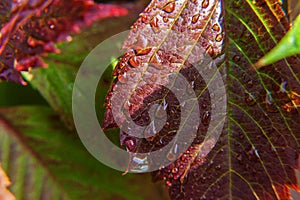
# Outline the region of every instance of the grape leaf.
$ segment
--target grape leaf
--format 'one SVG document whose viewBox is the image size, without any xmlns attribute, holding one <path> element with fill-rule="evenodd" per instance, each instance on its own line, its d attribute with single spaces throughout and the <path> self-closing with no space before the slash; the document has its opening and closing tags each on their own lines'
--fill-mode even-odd
<svg viewBox="0 0 300 200">
<path fill-rule="evenodd" d="M 114 170 L 102 165 L 87 152 L 76 134 L 69 132 L 61 123 L 58 116 L 50 108 L 41 106 L 29 106 L 25 107 L 0 108 L 0 161 L 13 182 L 11 189 L 17 199 L 70 199 L 74 200 L 79 199 L 157 199 L 162 196 L 162 191 L 159 185 L 152 185 L 150 179 L 144 176 L 122 176 Z M 144 179 L 149 179 L 147 184 Z"/>
<path fill-rule="evenodd" d="M 55 47 L 55 43 L 65 40 L 69 41 L 73 38 L 68 34 L 75 32 L 79 33 L 81 25 L 89 25 L 93 22 L 104 18 L 123 15 L 127 14 L 127 10 L 118 7 L 114 5 L 104 4 L 97 4 L 90 0 L 70 0 L 25 0 L 19 1 L 5 0 L 0 2 L 0 26 L 1 30 L 0 37 L 0 79 L 12 81 L 19 83 L 26 84 L 19 73 L 22 71 L 27 71 L 32 68 L 47 66 L 40 57 L 46 53 L 59 53 L 60 51 Z"/>
<path fill-rule="evenodd" d="M 0 165 L 0 199 L 10 200 L 14 200 L 15 198 L 7 188 L 11 184 L 7 176 Z"/>
<path fill-rule="evenodd" d="M 160 103 L 168 113 L 167 121 L 161 131 L 152 137 L 140 138 L 130 136 L 125 132 L 121 132 L 121 143 L 133 154 L 137 152 L 150 152 L 158 149 L 167 144 L 174 138 L 174 130 L 178 130 L 180 111 L 178 101 L 174 95 L 163 88 L 151 83 L 151 75 L 160 77 L 157 70 L 149 74 L 144 73 L 139 79 L 147 83 L 144 88 L 130 87 L 129 71 L 148 63 L 167 74 L 173 71 L 183 74 L 190 83 L 198 97 L 201 123 L 198 128 L 198 133 L 190 148 L 171 165 L 164 167 L 153 173 L 154 179 L 164 179 L 169 188 L 169 192 L 172 199 L 290 199 L 290 188 L 299 191 L 294 170 L 299 169 L 298 157 L 299 153 L 300 123 L 300 117 L 298 108 L 300 103 L 300 67 L 300 59 L 296 55 L 255 71 L 253 64 L 277 44 L 289 28 L 288 20 L 281 7 L 280 1 L 274 0 L 239 1 L 235 0 L 222 1 L 216 0 L 189 0 L 175 1 L 167 0 L 161 1 L 153 0 L 140 16 L 134 25 L 124 46 L 127 51 L 121 59 L 113 74 L 116 78 L 106 99 L 107 108 L 104 123 L 104 128 L 113 128 L 118 127 L 117 122 L 126 122 L 128 116 L 113 116 L 113 108 L 122 105 L 137 125 L 146 126 L 150 123 L 149 114 L 150 107 L 155 103 Z M 186 57 L 200 55 L 204 53 L 209 54 L 217 65 L 226 85 L 227 95 L 227 108 L 226 123 L 216 144 L 206 157 L 200 157 L 203 152 L 201 148 L 211 119 L 211 111 L 214 106 L 210 101 L 210 94 L 203 79 L 188 62 Z M 185 44 L 203 47 L 194 49 L 191 55 L 179 54 L 177 49 L 184 49 Z M 119 98 L 119 101 L 113 98 L 114 93 L 124 91 L 118 91 L 120 84 L 124 90 L 131 91 L 130 95 Z M 179 39 L 171 36 L 174 30 L 182 33 L 185 37 Z M 122 98 L 129 99 L 128 103 L 122 104 Z M 147 129 L 142 134 L 147 135 Z M 226 34 L 223 33 L 226 26 Z"/>
</svg>

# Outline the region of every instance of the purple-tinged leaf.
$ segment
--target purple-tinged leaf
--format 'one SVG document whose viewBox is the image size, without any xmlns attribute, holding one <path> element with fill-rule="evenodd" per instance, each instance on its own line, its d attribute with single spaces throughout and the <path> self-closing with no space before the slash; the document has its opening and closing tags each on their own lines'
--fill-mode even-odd
<svg viewBox="0 0 300 200">
<path fill-rule="evenodd" d="M 39 67 L 44 67 L 47 65 L 42 61 L 41 57 L 47 53 L 59 53 L 60 51 L 55 47 L 55 43 L 66 40 L 70 42 L 72 38 L 69 34 L 80 32 L 80 26 L 89 25 L 93 22 L 104 18 L 125 15 L 127 14 L 127 10 L 118 7 L 114 5 L 104 4 L 97 4 L 90 0 L 22 0 L 20 1 L 6 0 L 0 2 L 0 26 L 1 30 L 0 35 L 0 79 L 25 84 L 20 74 L 21 71 L 27 71 L 32 68 Z"/>
</svg>

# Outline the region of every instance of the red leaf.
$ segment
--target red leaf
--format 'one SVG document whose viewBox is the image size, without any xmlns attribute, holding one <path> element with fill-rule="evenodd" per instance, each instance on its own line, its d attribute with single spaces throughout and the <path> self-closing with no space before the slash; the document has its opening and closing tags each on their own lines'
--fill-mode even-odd
<svg viewBox="0 0 300 200">
<path fill-rule="evenodd" d="M 289 199 L 290 195 L 289 188 L 298 189 L 294 169 L 299 169 L 298 159 L 300 143 L 300 116 L 297 107 L 300 95 L 299 57 L 292 57 L 260 70 L 253 70 L 252 66 L 262 55 L 275 46 L 289 28 L 288 21 L 277 0 L 244 1 L 196 0 L 173 1 L 169 0 L 153 0 L 134 25 L 124 46 L 127 50 L 114 71 L 115 80 L 107 97 L 107 107 L 104 123 L 104 128 L 118 127 L 119 123 L 127 124 L 130 118 L 140 126 L 145 127 L 152 123 L 149 116 L 150 108 L 155 104 L 160 104 L 168 114 L 166 122 L 161 130 L 140 131 L 144 138 L 134 137 L 125 131 L 121 131 L 121 142 L 133 156 L 135 152 L 150 153 L 163 147 L 175 138 L 176 131 L 179 131 L 180 117 L 183 107 L 174 93 L 156 84 L 155 78 L 165 77 L 161 83 L 171 82 L 168 75 L 175 71 L 183 75 L 190 84 L 198 98 L 198 103 L 201 122 L 192 144 L 180 157 L 165 155 L 171 160 L 176 160 L 172 164 L 163 167 L 153 174 L 154 179 L 164 179 L 169 187 L 170 197 L 176 199 Z M 227 105 L 228 109 L 225 126 L 212 150 L 207 154 L 205 147 L 210 148 L 204 139 L 211 121 L 211 112 L 214 106 L 211 101 L 211 93 L 202 77 L 188 61 L 189 56 L 200 56 L 207 53 L 217 65 L 226 85 Z M 139 77 L 129 76 L 131 71 L 136 69 L 145 72 Z M 194 49 L 187 54 L 181 52 L 187 45 L 192 45 Z M 115 108 L 127 110 L 129 114 L 112 113 Z M 172 37 L 172 31 L 178 31 L 184 37 Z M 185 123 L 191 127 L 196 120 L 189 119 Z M 150 65 L 151 71 L 143 70 L 146 63 Z M 133 159 L 129 170 L 135 167 L 136 163 Z M 222 18 L 226 8 L 226 19 Z M 224 31 L 225 24 L 227 29 L 225 36 Z M 219 90 L 219 85 L 213 89 Z M 156 161 L 148 160 L 148 163 Z M 183 90 L 187 88 L 177 88 Z"/>
<path fill-rule="evenodd" d="M 89 25 L 93 22 L 104 18 L 118 16 L 127 14 L 126 10 L 113 5 L 103 4 L 97 4 L 90 0 L 24 0 L 20 1 L 4 0 L 0 4 L 0 25 L 1 29 L 0 38 L 0 79 L 26 84 L 23 80 L 20 74 L 21 71 L 26 71 L 31 68 L 46 66 L 40 57 L 46 53 L 59 53 L 60 51 L 55 47 L 55 43 L 66 40 L 69 41 L 73 38 L 68 34 L 80 32 L 80 26 Z"/>
</svg>

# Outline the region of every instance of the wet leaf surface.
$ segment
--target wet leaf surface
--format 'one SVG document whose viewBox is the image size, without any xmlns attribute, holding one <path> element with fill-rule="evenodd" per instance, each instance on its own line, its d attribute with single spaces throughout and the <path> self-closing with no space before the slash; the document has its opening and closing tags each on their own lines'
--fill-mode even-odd
<svg viewBox="0 0 300 200">
<path fill-rule="evenodd" d="M 152 174 L 155 180 L 164 179 L 168 187 L 171 199 L 289 199 L 291 188 L 299 191 L 294 170 L 299 169 L 298 157 L 299 153 L 300 123 L 299 107 L 300 95 L 300 59 L 296 56 L 285 59 L 270 66 L 255 70 L 252 65 L 277 44 L 289 28 L 288 20 L 281 8 L 280 2 L 275 0 L 245 1 L 213 1 L 199 0 L 163 1 L 153 0 L 140 16 L 124 44 L 127 53 L 121 58 L 113 74 L 116 78 L 107 97 L 107 108 L 103 128 L 117 128 L 119 123 L 127 123 L 130 117 L 138 126 L 151 127 L 150 107 L 158 102 L 168 115 L 166 123 L 160 131 L 153 130 L 149 133 L 147 128 L 141 133 L 147 136 L 143 139 L 131 136 L 125 131 L 121 132 L 121 142 L 133 156 L 131 170 L 137 165 L 134 156 L 136 152 L 151 152 L 159 149 L 174 140 L 180 123 L 188 125 L 193 124 L 195 119 L 180 121 L 180 115 L 183 108 L 174 94 L 161 86 L 173 80 L 167 76 L 174 71 L 178 74 L 182 74 L 190 84 L 197 97 L 201 123 L 191 146 L 182 155 L 167 157 L 171 160 L 176 160 L 173 164 L 163 167 Z M 211 103 L 212 92 L 208 90 L 205 82 L 194 66 L 203 61 L 203 54 L 209 55 L 218 67 L 224 81 L 227 93 L 227 110 L 225 126 L 212 150 L 208 153 L 205 147 L 210 148 L 205 139 L 211 120 L 211 111 L 215 105 Z M 126 76 L 135 69 L 145 72 L 138 77 Z M 127 111 L 127 115 L 118 114 L 115 116 L 113 111 L 114 107 Z M 190 57 L 198 58 L 196 63 L 188 63 Z M 115 93 L 127 94 L 121 98 L 114 98 Z M 155 84 L 155 78 L 162 77 L 160 85 Z M 176 35 L 171 35 L 174 31 L 183 34 Z M 193 49 L 186 53 L 184 48 Z M 143 67 L 150 62 L 148 69 Z M 154 133 L 158 133 L 154 136 L 146 137 Z M 226 34 L 223 32 L 226 25 Z M 131 84 L 136 81 L 136 85 Z"/>
<path fill-rule="evenodd" d="M 26 84 L 19 73 L 22 71 L 27 71 L 33 68 L 47 66 L 40 57 L 48 53 L 60 53 L 60 51 L 54 44 L 61 41 L 72 41 L 71 33 L 76 33 L 80 32 L 80 28 L 85 25 L 90 25 L 95 21 L 110 17 L 126 15 L 127 11 L 114 5 L 104 4 L 97 4 L 90 0 L 85 1 L 51 0 L 25 0 L 19 1 L 5 0 L 0 2 L 0 26 L 1 30 L 0 37 L 0 77 L 2 80 L 13 81 L 19 83 Z"/>
</svg>

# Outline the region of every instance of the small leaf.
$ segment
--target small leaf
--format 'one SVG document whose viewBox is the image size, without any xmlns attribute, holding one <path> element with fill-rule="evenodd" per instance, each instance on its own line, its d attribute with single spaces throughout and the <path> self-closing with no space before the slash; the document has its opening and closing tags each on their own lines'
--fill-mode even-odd
<svg viewBox="0 0 300 200">
<path fill-rule="evenodd" d="M 0 199 L 3 200 L 15 200 L 15 198 L 11 192 L 6 188 L 11 185 L 11 184 L 7 176 L 1 166 L 1 163 L 0 166 Z"/>
<path fill-rule="evenodd" d="M 149 178 L 142 176 L 135 177 L 131 175 L 123 176 L 114 170 L 102 165 L 88 153 L 75 133 L 68 132 L 59 120 L 58 116 L 49 107 L 36 107 L 27 107 L 0 108 L 0 160 L 5 170 L 11 178 L 13 183 L 12 190 L 18 199 L 49 199 L 53 200 L 64 199 L 80 200 L 85 199 L 101 199 L 105 200 L 120 199 L 134 199 L 138 200 L 147 199 L 158 199 L 161 194 L 159 185 L 154 186 L 150 182 Z M 146 178 L 149 182 L 144 182 Z"/>
<path fill-rule="evenodd" d="M 293 26 L 291 28 L 288 32 L 278 44 L 266 55 L 258 61 L 255 65 L 256 69 L 267 65 L 272 64 L 279 60 L 293 55 L 300 54 L 300 14 L 296 19 Z"/>
</svg>

